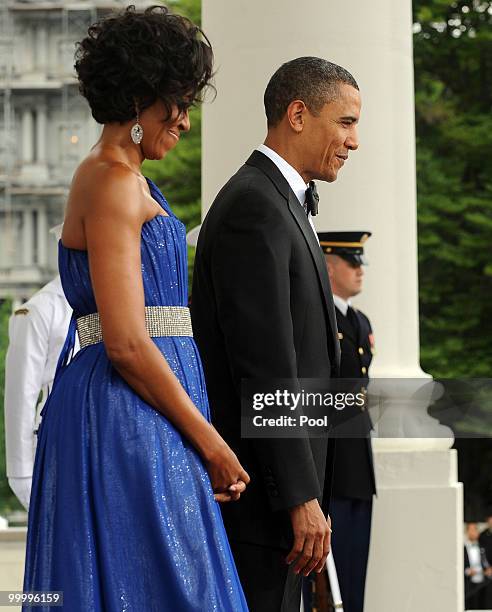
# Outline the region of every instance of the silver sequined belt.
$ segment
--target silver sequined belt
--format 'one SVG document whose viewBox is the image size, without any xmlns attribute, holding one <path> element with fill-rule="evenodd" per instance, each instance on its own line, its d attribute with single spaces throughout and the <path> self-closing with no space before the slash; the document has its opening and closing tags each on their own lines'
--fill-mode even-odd
<svg viewBox="0 0 492 612">
<path fill-rule="evenodd" d="M 188 307 L 175 306 L 147 306 L 145 309 L 145 323 L 147 331 L 150 337 L 173 336 L 193 336 L 190 312 Z M 100 323 L 99 313 L 98 312 L 76 318 L 78 335 L 81 348 L 99 343 L 103 341 L 102 333 Z"/>
</svg>

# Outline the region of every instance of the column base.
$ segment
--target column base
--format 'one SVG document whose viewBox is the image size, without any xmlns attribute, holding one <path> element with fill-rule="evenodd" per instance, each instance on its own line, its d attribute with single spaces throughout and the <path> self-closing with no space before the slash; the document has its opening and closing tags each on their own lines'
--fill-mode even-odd
<svg viewBox="0 0 492 612">
<path fill-rule="evenodd" d="M 449 612 L 464 612 L 463 530 L 463 487 L 457 480 L 457 452 L 452 449 L 417 451 L 401 450 L 382 451 L 376 449 L 374 455 L 378 493 L 373 509 L 373 521 L 366 590 L 365 607 L 366 612 Z"/>
</svg>

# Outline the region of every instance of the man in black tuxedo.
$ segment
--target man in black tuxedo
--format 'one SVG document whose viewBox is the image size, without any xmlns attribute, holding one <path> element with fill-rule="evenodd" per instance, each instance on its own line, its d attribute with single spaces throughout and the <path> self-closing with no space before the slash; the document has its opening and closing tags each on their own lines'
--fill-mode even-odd
<svg viewBox="0 0 492 612">
<path fill-rule="evenodd" d="M 492 577 L 492 569 L 489 564 L 484 550 L 481 546 L 479 540 L 479 533 L 477 524 L 473 522 L 466 523 L 466 536 L 464 544 L 465 597 L 465 610 L 481 610 L 489 609 L 488 602 L 488 590 L 490 587 L 490 581 Z"/>
<path fill-rule="evenodd" d="M 330 515 L 336 528 L 332 540 L 332 548 L 345 612 L 363 612 L 366 572 L 369 551 L 373 496 L 376 492 L 376 486 L 370 434 L 372 423 L 365 405 L 344 408 L 342 416 L 347 437 L 336 437 L 337 450 L 334 464 L 332 496 L 330 507 Z M 353 307 L 350 300 L 362 291 L 363 267 L 367 262 L 364 253 L 364 242 L 372 235 L 369 231 L 318 232 L 320 244 L 325 254 L 334 300 L 341 351 L 340 378 L 356 379 L 355 384 L 365 392 L 369 379 L 369 371 L 374 349 L 374 339 L 370 322 L 365 314 Z"/>
<path fill-rule="evenodd" d="M 194 333 L 203 361 L 214 426 L 234 449 L 251 478 L 247 493 L 239 502 L 223 505 L 222 512 L 241 580 L 251 612 L 299 611 L 301 575 L 322 570 L 329 550 L 330 526 L 327 516 L 333 448 L 323 439 L 240 439 L 240 396 L 242 379 L 307 378 L 327 378 L 337 375 L 340 356 L 334 308 L 326 267 L 310 215 L 316 211 L 315 179 L 333 182 L 351 151 L 359 147 L 356 130 L 360 111 L 360 98 L 357 83 L 346 70 L 321 58 L 307 57 L 293 60 L 281 66 L 269 81 L 264 98 L 268 129 L 267 139 L 220 191 L 204 221 L 198 238 L 192 295 L 192 314 Z"/>
</svg>

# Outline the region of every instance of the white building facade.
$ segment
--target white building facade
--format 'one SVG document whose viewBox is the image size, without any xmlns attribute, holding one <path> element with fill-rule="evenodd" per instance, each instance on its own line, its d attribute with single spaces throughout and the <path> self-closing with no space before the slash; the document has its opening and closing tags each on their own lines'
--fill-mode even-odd
<svg viewBox="0 0 492 612">
<path fill-rule="evenodd" d="M 111 11 L 125 7 L 128 3 L 122 0 L 53 0 L 49 1 L 37 0 L 0 0 L 0 300 L 9 297 L 17 304 L 27 298 L 57 273 L 57 256 L 55 243 L 48 229 L 62 221 L 64 205 L 74 169 L 98 138 L 100 127 L 92 118 L 88 105 L 79 93 L 73 66 L 75 43 L 84 37 L 90 24 Z"/>
</svg>

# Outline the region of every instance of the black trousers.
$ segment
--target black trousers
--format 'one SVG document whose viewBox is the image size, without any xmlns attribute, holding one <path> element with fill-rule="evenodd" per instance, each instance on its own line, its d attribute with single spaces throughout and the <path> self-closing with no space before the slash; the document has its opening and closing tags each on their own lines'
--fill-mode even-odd
<svg viewBox="0 0 492 612">
<path fill-rule="evenodd" d="M 330 514 L 333 528 L 332 539 L 332 548 L 343 604 L 344 612 L 363 612 L 365 584 L 369 550 L 372 513 L 372 500 L 363 500 L 348 498 L 340 498 L 334 497 L 330 506 Z"/>
<path fill-rule="evenodd" d="M 465 581 L 465 610 L 486 610 L 490 609 L 492 584 L 487 578 L 481 583 L 476 584 L 472 583 L 470 579 L 466 578 Z"/>
<path fill-rule="evenodd" d="M 296 575 L 285 561 L 288 552 L 253 544 L 231 541 L 230 544 L 239 576 L 246 598 L 250 612 L 299 612 L 301 594 L 302 574 Z"/>
</svg>

